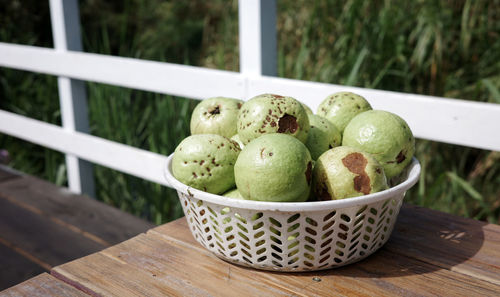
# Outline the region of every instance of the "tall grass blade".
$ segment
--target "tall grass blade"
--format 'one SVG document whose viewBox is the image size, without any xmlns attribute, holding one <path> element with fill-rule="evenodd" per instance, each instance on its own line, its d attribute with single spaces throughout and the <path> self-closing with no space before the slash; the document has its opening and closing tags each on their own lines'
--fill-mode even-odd
<svg viewBox="0 0 500 297">
<path fill-rule="evenodd" d="M 445 173 L 449 179 L 454 182 L 458 185 L 465 191 L 474 199 L 478 201 L 483 202 L 483 196 L 476 190 L 475 190 L 473 186 L 465 180 L 460 177 L 454 172 L 449 171 Z"/>
<path fill-rule="evenodd" d="M 490 101 L 498 103 L 500 103 L 500 92 L 498 88 L 489 80 L 491 79 L 482 79 L 481 81 L 491 94 L 491 98 Z"/>
<path fill-rule="evenodd" d="M 360 52 L 352 69 L 346 81 L 345 82 L 346 85 L 355 85 L 358 79 L 358 75 L 361 65 L 368 54 L 369 52 L 368 50 L 365 46 Z"/>
</svg>

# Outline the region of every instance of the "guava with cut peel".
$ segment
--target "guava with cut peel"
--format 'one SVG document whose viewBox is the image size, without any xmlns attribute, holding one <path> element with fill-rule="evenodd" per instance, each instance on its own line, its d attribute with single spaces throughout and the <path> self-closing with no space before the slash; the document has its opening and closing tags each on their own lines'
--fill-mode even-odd
<svg viewBox="0 0 500 297">
<path fill-rule="evenodd" d="M 237 133 L 237 125 L 238 113 L 244 101 L 232 98 L 220 97 L 214 97 L 201 101 L 195 108 L 192 114 L 190 124 L 190 130 L 192 135 L 199 134 L 216 134 L 227 137 L 230 137 Z"/>
<path fill-rule="evenodd" d="M 238 123 L 237 128 L 239 137 L 243 144 L 248 144 L 251 140 L 255 139 L 264 134 L 275 133 L 281 133 L 290 135 L 305 143 L 307 139 L 307 134 L 310 128 L 308 116 L 301 103 L 297 100 L 291 97 L 287 97 L 274 94 L 263 94 L 252 98 L 242 105 L 238 118 Z"/>
<path fill-rule="evenodd" d="M 381 163 L 388 178 L 391 178 L 400 174 L 406 166 L 410 163 L 415 151 L 415 139 L 408 125 L 402 118 L 391 112 L 379 110 L 372 110 L 360 114 L 353 118 L 344 131 L 343 140 L 343 145 L 355 147 L 371 154 Z"/>
<path fill-rule="evenodd" d="M 196 134 L 186 138 L 176 147 L 172 160 L 172 172 L 174 177 L 184 184 L 203 191 L 216 194 L 221 194 L 230 189 L 235 187 L 234 169 L 234 165 L 241 150 L 237 143 L 223 136 L 215 134 Z"/>
<path fill-rule="evenodd" d="M 329 150 L 322 154 L 316 162 L 313 173 L 313 194 L 316 199 L 321 200 L 335 200 L 365 195 L 387 189 L 387 180 L 382 166 L 374 157 L 367 153 L 355 148 L 344 146 L 340 146 Z"/>
<path fill-rule="evenodd" d="M 335 125 L 330 122 L 325 118 L 317 115 L 309 115 L 309 119 L 311 127 L 309 131 L 306 146 L 309 150 L 311 154 L 312 159 L 315 160 L 323 153 L 329 149 L 336 147 L 341 145 L 341 136 L 340 132 Z"/>
<path fill-rule="evenodd" d="M 318 107 L 317 115 L 324 117 L 334 124 L 339 129 L 342 134 L 348 123 L 358 114 L 372 109 L 372 107 L 364 97 L 350 92 L 339 92 L 327 96 Z"/>
<path fill-rule="evenodd" d="M 272 133 L 274 134 L 266 134 L 248 143 L 239 155 L 234 168 L 237 188 L 243 197 L 248 200 L 268 201 L 279 202 L 299 202 L 307 200 L 309 195 L 312 181 L 312 160 L 309 152 L 304 144 L 294 137 L 286 134 Z"/>
</svg>

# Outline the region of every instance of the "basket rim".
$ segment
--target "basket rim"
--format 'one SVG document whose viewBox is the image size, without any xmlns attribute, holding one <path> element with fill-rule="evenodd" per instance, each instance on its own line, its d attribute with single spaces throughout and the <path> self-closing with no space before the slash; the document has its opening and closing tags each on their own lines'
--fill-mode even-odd
<svg viewBox="0 0 500 297">
<path fill-rule="evenodd" d="M 413 156 L 412 161 L 408 166 L 408 174 L 406 179 L 397 185 L 388 189 L 382 191 L 367 195 L 337 200 L 325 201 L 293 202 L 273 202 L 235 199 L 205 192 L 186 185 L 179 181 L 173 176 L 171 167 L 172 163 L 173 153 L 168 156 L 164 170 L 164 175 L 168 183 L 175 189 L 194 198 L 228 207 L 241 208 L 254 210 L 292 212 L 303 211 L 323 211 L 327 209 L 345 208 L 350 207 L 373 203 L 399 195 L 405 192 L 418 182 L 421 169 L 419 161 Z"/>
</svg>

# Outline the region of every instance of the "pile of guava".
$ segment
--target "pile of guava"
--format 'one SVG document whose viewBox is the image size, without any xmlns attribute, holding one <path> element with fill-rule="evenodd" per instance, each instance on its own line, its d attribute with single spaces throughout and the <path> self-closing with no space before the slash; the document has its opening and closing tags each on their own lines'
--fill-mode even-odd
<svg viewBox="0 0 500 297">
<path fill-rule="evenodd" d="M 366 99 L 359 95 L 349 92 L 339 92 L 326 97 L 319 106 L 316 115 L 306 105 L 292 97 L 273 94 L 263 94 L 252 98 L 245 102 L 234 98 L 218 97 L 203 100 L 194 109 L 190 122 L 191 136 L 187 137 L 177 146 L 172 159 L 172 172 L 174 177 L 188 186 L 210 193 L 222 195 L 234 199 L 281 202 L 293 202 L 335 200 L 365 195 L 387 189 L 389 180 L 396 180 L 411 161 L 415 151 L 415 140 L 409 126 L 402 118 L 391 112 L 373 109 Z"/>
</svg>

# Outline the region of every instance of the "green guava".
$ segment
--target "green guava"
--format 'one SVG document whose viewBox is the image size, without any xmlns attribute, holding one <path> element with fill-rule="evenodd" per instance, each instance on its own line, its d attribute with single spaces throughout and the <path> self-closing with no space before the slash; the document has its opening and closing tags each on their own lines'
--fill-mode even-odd
<svg viewBox="0 0 500 297">
<path fill-rule="evenodd" d="M 324 117 L 334 124 L 339 129 L 342 135 L 345 128 L 352 118 L 358 114 L 373 109 L 364 97 L 350 92 L 339 92 L 330 95 L 324 99 L 318 107 L 317 114 Z"/>
<path fill-rule="evenodd" d="M 172 172 L 174 177 L 184 184 L 203 191 L 216 194 L 220 194 L 225 192 L 235 186 L 234 169 L 234 165 L 241 150 L 237 143 L 225 137 L 214 134 L 199 134 L 187 137 L 177 146 L 172 159 Z"/>
<path fill-rule="evenodd" d="M 341 135 L 339 130 L 333 124 L 323 117 L 316 115 L 309 115 L 309 118 L 311 127 L 309 131 L 306 146 L 309 150 L 311 154 L 312 159 L 314 160 L 318 159 L 320 155 L 329 149 L 336 147 L 341 145 Z"/>
<path fill-rule="evenodd" d="M 313 194 L 319 200 L 335 200 L 365 195 L 387 189 L 387 180 L 382 166 L 374 157 L 367 153 L 355 148 L 344 146 L 340 146 L 329 150 L 322 154 L 316 162 L 313 173 Z"/>
<path fill-rule="evenodd" d="M 230 139 L 238 143 L 238 144 L 241 150 L 242 149 L 244 148 L 244 144 L 243 143 L 240 139 L 239 135 L 238 134 L 234 134 L 236 135 L 233 135 Z"/>
<path fill-rule="evenodd" d="M 307 134 L 310 128 L 307 114 L 300 102 L 293 98 L 272 94 L 264 94 L 252 98 L 243 104 L 238 117 L 238 123 L 237 128 L 240 139 L 245 145 L 254 139 L 264 134 L 275 133 L 282 133 L 294 136 L 302 142 L 305 143 L 307 139 Z"/>
<path fill-rule="evenodd" d="M 282 202 L 299 202 L 307 200 L 310 190 L 312 179 L 312 160 L 309 152 L 304 144 L 296 138 L 286 134 L 272 133 L 274 134 L 266 134 L 254 140 L 247 144 L 238 157 L 235 166 L 235 174 L 236 184 L 242 196 L 248 200 L 252 200 Z"/>
<path fill-rule="evenodd" d="M 218 134 L 229 138 L 230 137 L 237 133 L 237 120 L 239 111 L 244 101 L 238 99 L 222 97 L 214 97 L 201 101 L 195 108 L 192 113 L 190 125 L 191 134 Z"/>
<path fill-rule="evenodd" d="M 343 140 L 343 145 L 355 147 L 371 154 L 381 163 L 388 179 L 400 174 L 406 166 L 410 163 L 415 151 L 415 140 L 411 131 L 407 123 L 400 117 L 390 112 L 379 110 L 372 110 L 360 114 L 353 118 L 344 131 Z"/>
<path fill-rule="evenodd" d="M 230 190 L 223 194 L 224 197 L 227 197 L 235 199 L 244 199 L 242 195 L 240 194 L 239 190 L 235 188 L 235 189 Z"/>
<path fill-rule="evenodd" d="M 303 107 L 307 114 L 307 115 L 311 116 L 309 115 L 313 115 L 313 112 L 309 106 L 304 103 L 301 102 L 302 107 Z"/>
</svg>

